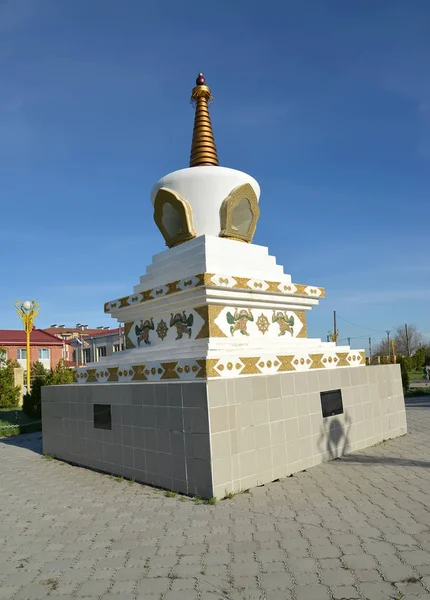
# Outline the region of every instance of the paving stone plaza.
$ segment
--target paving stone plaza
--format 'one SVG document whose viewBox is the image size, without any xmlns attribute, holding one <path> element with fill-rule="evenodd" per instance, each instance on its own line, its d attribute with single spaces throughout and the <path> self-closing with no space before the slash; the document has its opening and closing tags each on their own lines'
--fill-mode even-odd
<svg viewBox="0 0 430 600">
<path fill-rule="evenodd" d="M 1 481 L 0 496 L 0 599 L 15 600 L 99 598 L 105 600 L 258 600 L 390 599 L 430 598 L 430 401 L 419 399 L 407 402 L 408 435 L 379 445 L 209 506 L 187 497 L 167 497 L 165 492 L 45 458 L 41 454 L 41 433 L 0 440 Z"/>
</svg>

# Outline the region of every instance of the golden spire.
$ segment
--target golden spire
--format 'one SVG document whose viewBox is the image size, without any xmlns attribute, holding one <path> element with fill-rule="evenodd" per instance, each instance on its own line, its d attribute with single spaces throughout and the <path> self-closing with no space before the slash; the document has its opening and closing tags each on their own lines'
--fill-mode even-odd
<svg viewBox="0 0 430 600">
<path fill-rule="evenodd" d="M 206 84 L 206 80 L 201 72 L 196 79 L 196 86 L 192 89 L 191 101 L 196 108 L 195 115 L 192 144 L 190 159 L 190 167 L 199 166 L 218 166 L 218 159 L 208 107 L 208 103 L 213 100 L 210 89 Z"/>
</svg>

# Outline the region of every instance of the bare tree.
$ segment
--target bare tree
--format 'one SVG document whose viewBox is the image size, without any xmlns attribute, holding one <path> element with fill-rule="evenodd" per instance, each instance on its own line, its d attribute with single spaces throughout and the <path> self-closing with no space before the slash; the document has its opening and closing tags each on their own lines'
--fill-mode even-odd
<svg viewBox="0 0 430 600">
<path fill-rule="evenodd" d="M 413 356 L 419 347 L 423 346 L 425 342 L 423 336 L 418 331 L 415 325 L 409 324 L 405 326 L 399 326 L 394 331 L 394 335 L 390 339 L 390 348 L 388 345 L 388 338 L 384 337 L 377 346 L 375 346 L 373 355 L 387 356 L 392 353 L 392 341 L 394 341 L 394 353 L 399 356 Z"/>
<path fill-rule="evenodd" d="M 376 356 L 388 356 L 389 352 L 388 341 L 387 337 L 384 337 L 379 343 L 379 344 L 374 347 L 373 352 L 372 354 Z M 391 342 L 390 340 L 390 344 L 391 346 Z M 391 353 L 391 348 L 390 351 Z"/>
<path fill-rule="evenodd" d="M 395 352 L 397 355 L 410 356 L 414 355 L 418 348 L 424 344 L 423 336 L 418 331 L 415 325 L 406 324 L 408 325 L 397 327 L 394 334 L 395 348 Z"/>
</svg>

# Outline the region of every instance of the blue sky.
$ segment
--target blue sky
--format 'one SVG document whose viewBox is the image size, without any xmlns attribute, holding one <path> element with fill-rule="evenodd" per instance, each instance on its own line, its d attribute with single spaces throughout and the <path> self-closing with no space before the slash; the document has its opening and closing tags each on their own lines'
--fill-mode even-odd
<svg viewBox="0 0 430 600">
<path fill-rule="evenodd" d="M 332 325 L 332 310 L 338 310 L 340 338 L 353 337 L 353 347 L 364 347 L 370 334 L 375 342 L 387 330 L 405 322 L 414 323 L 430 338 L 430 77 L 430 3 L 426 0 L 363 0 L 354 3 L 342 0 L 270 1 L 236 0 L 215 2 L 115 0 L 0 0 L 0 238 L 4 251 L 1 263 L 0 328 L 19 328 L 13 305 L 16 299 L 36 298 L 41 304 L 39 328 L 53 323 L 115 325 L 103 312 L 103 302 L 130 292 L 154 254 L 164 249 L 164 243 L 153 222 L 149 194 L 154 183 L 165 174 L 188 165 L 194 111 L 187 102 L 198 71 L 204 71 L 215 98 L 211 112 L 220 163 L 252 174 L 261 184 L 261 215 L 254 242 L 267 246 L 296 282 L 324 286 L 328 297 L 309 315 L 309 335 L 325 338 Z"/>
</svg>

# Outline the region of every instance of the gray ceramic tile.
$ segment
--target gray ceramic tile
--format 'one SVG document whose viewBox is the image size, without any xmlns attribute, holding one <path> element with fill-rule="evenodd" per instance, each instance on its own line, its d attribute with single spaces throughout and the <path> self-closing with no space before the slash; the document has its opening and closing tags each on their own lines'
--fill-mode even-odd
<svg viewBox="0 0 430 600">
<path fill-rule="evenodd" d="M 156 429 L 169 430 L 169 408 L 166 406 L 155 406 L 156 424 Z"/>
<path fill-rule="evenodd" d="M 155 396 L 155 405 L 158 407 L 162 406 L 167 407 L 168 405 L 168 384 L 159 383 L 158 384 L 154 384 Z"/>
<path fill-rule="evenodd" d="M 141 449 L 135 448 L 134 451 L 134 470 L 142 471 L 146 471 L 146 453 L 145 451 Z"/>
<path fill-rule="evenodd" d="M 156 408 L 153 406 L 143 406 L 143 414 L 142 418 L 143 426 L 146 428 L 155 428 L 156 426 Z"/>
<path fill-rule="evenodd" d="M 142 392 L 142 404 L 145 406 L 154 406 L 155 402 L 155 385 L 151 383 L 144 383 L 139 385 L 143 386 L 142 387 L 141 394 Z"/>
<path fill-rule="evenodd" d="M 128 446 L 132 447 L 133 445 L 133 427 L 124 425 L 122 427 L 122 444 Z"/>
<path fill-rule="evenodd" d="M 145 446 L 146 450 L 148 450 L 156 452 L 158 447 L 157 436 L 157 431 L 158 430 L 154 429 L 145 428 L 144 431 Z"/>
<path fill-rule="evenodd" d="M 295 378 L 293 373 L 286 373 L 280 375 L 281 379 L 281 389 L 282 397 L 286 397 L 295 394 Z"/>
<path fill-rule="evenodd" d="M 267 383 L 267 376 L 259 376 L 254 378 L 253 377 L 251 388 L 251 397 L 252 401 L 258 400 L 262 400 L 268 398 Z"/>
<path fill-rule="evenodd" d="M 227 382 L 224 380 L 215 380 L 207 382 L 207 390 L 208 404 L 210 408 L 214 408 L 224 406 L 228 404 L 227 390 L 226 386 Z M 235 382 L 228 382 L 231 383 L 233 387 Z M 234 395 L 234 387 L 233 389 L 233 397 Z"/>
<path fill-rule="evenodd" d="M 247 377 L 243 378 L 237 378 L 233 380 L 235 402 L 240 404 L 247 403 L 251 401 L 251 388 L 253 385 L 254 381 Z M 231 404 L 233 402 L 228 402 Z"/>
<path fill-rule="evenodd" d="M 183 417 L 183 409 L 179 407 L 177 408 L 169 407 L 168 414 L 168 429 L 171 431 L 176 431 L 180 432 L 184 430 Z"/>
<path fill-rule="evenodd" d="M 145 455 L 146 465 L 146 470 L 148 473 L 157 474 L 159 469 L 158 458 L 158 453 L 156 452 L 150 451 L 146 451 Z"/>
<path fill-rule="evenodd" d="M 212 484 L 211 465 L 209 460 L 200 459 L 196 458 L 186 458 L 187 471 L 188 477 L 189 482 L 195 482 L 200 484 L 204 486 L 211 486 Z"/>
<path fill-rule="evenodd" d="M 274 399 L 282 397 L 281 388 L 281 379 L 280 375 L 275 374 L 265 378 L 267 387 L 267 398 Z"/>
<path fill-rule="evenodd" d="M 207 399 L 206 384 L 201 382 L 193 382 L 183 387 L 182 396 L 183 407 L 197 408 L 201 408 L 207 404 Z"/>
<path fill-rule="evenodd" d="M 209 424 L 208 417 L 207 408 L 184 408 L 184 431 L 194 433 L 209 433 Z"/>
<path fill-rule="evenodd" d="M 122 425 L 128 426 L 132 426 L 134 423 L 132 411 L 133 406 L 121 406 L 121 412 L 120 410 L 121 417 L 121 421 Z"/>
<path fill-rule="evenodd" d="M 143 402 L 142 388 L 142 384 L 137 383 L 132 386 L 131 391 L 131 404 L 134 406 L 142 406 Z"/>
<path fill-rule="evenodd" d="M 171 465 L 172 477 L 177 480 L 186 481 L 187 477 L 186 464 L 186 460 L 184 456 L 178 456 L 172 455 L 170 459 L 171 461 Z"/>
<path fill-rule="evenodd" d="M 236 379 L 228 379 L 225 381 L 226 387 L 226 399 L 228 404 L 231 405 L 236 404 L 237 400 L 236 401 L 235 383 Z"/>
<path fill-rule="evenodd" d="M 157 472 L 161 477 L 165 477 L 172 478 L 172 467 L 171 456 L 168 454 L 158 453 L 157 462 Z"/>
<path fill-rule="evenodd" d="M 179 432 L 169 431 L 170 442 L 171 454 L 174 456 L 185 456 L 185 434 Z"/>
<path fill-rule="evenodd" d="M 159 429 L 157 432 L 157 448 L 158 452 L 169 453 L 170 453 L 171 449 L 170 448 L 170 436 L 169 431 Z"/>
<path fill-rule="evenodd" d="M 176 383 L 172 382 L 168 387 L 168 403 L 169 407 L 182 408 L 182 393 L 183 385 L 180 383 Z"/>
</svg>

